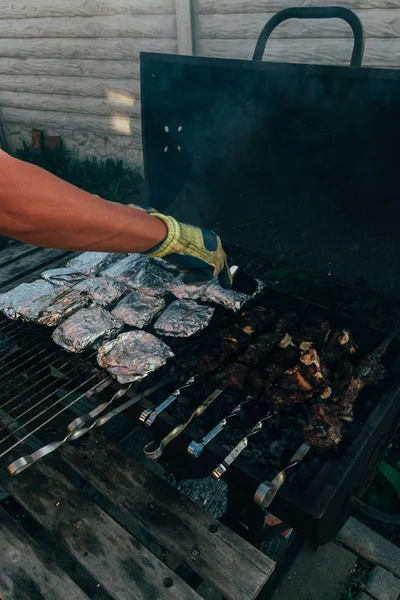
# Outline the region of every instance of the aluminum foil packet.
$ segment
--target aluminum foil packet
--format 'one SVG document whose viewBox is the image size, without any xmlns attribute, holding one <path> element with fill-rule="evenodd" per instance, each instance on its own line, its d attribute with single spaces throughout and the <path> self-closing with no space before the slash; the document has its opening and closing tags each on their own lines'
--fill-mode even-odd
<svg viewBox="0 0 400 600">
<path fill-rule="evenodd" d="M 101 277 L 105 277 L 114 280 L 120 281 L 127 284 L 135 277 L 145 263 L 149 262 L 149 259 L 140 254 L 129 254 L 129 255 L 108 267 L 100 273 Z"/>
<path fill-rule="evenodd" d="M 161 297 L 150 296 L 139 290 L 130 293 L 119 301 L 116 307 L 112 310 L 112 314 L 123 321 L 127 325 L 141 329 L 152 322 L 155 317 L 165 308 L 165 300 Z"/>
<path fill-rule="evenodd" d="M 126 282 L 132 290 L 140 290 L 144 293 L 150 296 L 165 296 L 169 286 L 174 278 L 173 274 L 146 260 L 142 265 L 137 274 L 130 280 Z"/>
<path fill-rule="evenodd" d="M 85 279 L 85 275 L 77 270 L 72 268 L 65 267 L 44 271 L 41 275 L 42 279 L 51 283 L 54 285 L 73 285 Z"/>
<path fill-rule="evenodd" d="M 133 331 L 120 334 L 117 338 L 102 345 L 99 349 L 97 359 L 99 365 L 110 373 L 116 378 L 119 383 L 124 384 L 130 383 L 141 380 L 149 374 L 166 364 L 168 358 L 174 357 L 174 353 L 167 345 L 152 334 L 142 331 Z"/>
<path fill-rule="evenodd" d="M 199 299 L 206 286 L 204 285 L 190 285 L 186 284 L 183 280 L 184 275 L 180 275 L 173 280 L 168 287 L 168 291 L 173 294 L 176 298 L 181 299 L 190 299 L 194 300 Z"/>
<path fill-rule="evenodd" d="M 101 252 L 85 252 L 67 262 L 66 266 L 75 270 L 89 277 L 94 277 L 102 270 L 106 268 L 113 263 L 119 260 L 126 255 L 122 254 L 109 253 Z"/>
<path fill-rule="evenodd" d="M 74 286 L 74 289 L 82 292 L 86 292 L 95 303 L 103 307 L 107 307 L 117 300 L 126 292 L 127 288 L 123 283 L 116 281 L 112 281 L 104 277 L 96 277 L 94 278 L 90 278 L 83 281 Z"/>
<path fill-rule="evenodd" d="M 156 257 L 150 259 L 150 262 L 156 265 L 173 274 L 174 276 L 178 276 L 180 272 L 177 267 L 163 259 L 163 258 Z"/>
<path fill-rule="evenodd" d="M 253 296 L 231 290 L 225 289 L 220 286 L 217 278 L 208 283 L 198 286 L 192 285 L 188 285 L 183 282 L 183 275 L 173 280 L 167 290 L 179 299 L 186 299 L 199 300 L 203 302 L 208 302 L 220 305 L 229 310 L 236 312 L 242 308 L 244 304 L 260 292 L 264 285 L 261 281 L 258 281 L 258 286 Z"/>
<path fill-rule="evenodd" d="M 78 353 L 89 347 L 93 347 L 97 348 L 104 340 L 108 340 L 113 338 L 122 330 L 124 325 L 122 321 L 113 316 L 102 308 L 97 306 L 90 308 L 85 308 L 81 309 L 70 317 L 56 328 L 53 333 L 52 337 L 55 342 L 68 351 Z"/>
<path fill-rule="evenodd" d="M 66 287 L 54 286 L 50 283 L 43 280 L 37 280 L 31 283 L 25 283 L 21 284 L 12 290 L 0 295 L 0 310 L 9 318 L 14 320 L 20 318 L 29 322 L 37 322 L 40 312 L 47 307 L 61 294 L 66 291 Z"/>
<path fill-rule="evenodd" d="M 210 322 L 215 310 L 213 307 L 197 304 L 194 300 L 177 300 L 171 303 L 164 312 L 157 320 L 154 325 L 155 331 L 161 335 L 175 337 L 188 337 L 206 328 Z"/>
<path fill-rule="evenodd" d="M 61 294 L 51 302 L 49 306 L 40 311 L 38 318 L 38 323 L 45 326 L 56 327 L 63 321 L 82 308 L 86 307 L 90 302 L 89 296 L 84 292 L 72 290 Z"/>
</svg>

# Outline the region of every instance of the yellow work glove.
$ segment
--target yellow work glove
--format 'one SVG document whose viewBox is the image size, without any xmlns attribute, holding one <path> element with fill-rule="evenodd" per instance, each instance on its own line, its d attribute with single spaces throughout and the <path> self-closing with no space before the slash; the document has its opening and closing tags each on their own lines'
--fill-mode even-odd
<svg viewBox="0 0 400 600">
<path fill-rule="evenodd" d="M 201 284 L 217 277 L 221 286 L 225 288 L 230 288 L 232 284 L 232 279 L 220 238 L 213 231 L 177 222 L 173 217 L 161 214 L 151 209 L 147 209 L 134 205 L 129 205 L 135 208 L 144 210 L 165 223 L 168 233 L 164 241 L 149 250 L 145 254 L 150 257 L 162 258 L 177 267 L 184 274 L 184 282 L 188 284 Z"/>
</svg>

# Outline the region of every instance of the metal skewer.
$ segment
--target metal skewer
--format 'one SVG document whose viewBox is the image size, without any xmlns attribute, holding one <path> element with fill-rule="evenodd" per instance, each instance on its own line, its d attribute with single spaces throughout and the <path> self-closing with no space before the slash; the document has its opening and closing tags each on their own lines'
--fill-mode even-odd
<svg viewBox="0 0 400 600">
<path fill-rule="evenodd" d="M 146 409 L 140 414 L 139 420 L 146 426 L 151 426 L 154 422 L 158 415 L 162 412 L 176 400 L 181 393 L 182 390 L 187 388 L 194 383 L 195 379 L 199 375 L 194 375 L 189 379 L 182 386 L 178 388 L 165 400 L 154 409 Z"/>
<path fill-rule="evenodd" d="M 159 446 L 154 449 L 155 443 L 153 442 L 148 443 L 144 448 L 144 453 L 148 459 L 154 460 L 160 457 L 163 453 L 166 446 L 172 441 L 178 437 L 191 422 L 201 415 L 214 400 L 223 393 L 224 390 L 220 389 L 216 389 L 213 393 L 208 396 L 193 412 L 188 420 L 184 423 L 175 427 L 166 437 L 164 437 Z"/>
<path fill-rule="evenodd" d="M 263 427 L 263 422 L 268 419 L 272 418 L 276 413 L 275 411 L 269 413 L 264 417 L 257 422 L 249 433 L 240 441 L 220 464 L 216 468 L 212 473 L 213 478 L 218 479 L 225 473 L 227 469 L 236 459 L 247 446 L 249 438 L 255 435 L 261 431 Z"/>
<path fill-rule="evenodd" d="M 280 488 L 284 483 L 286 479 L 288 469 L 300 463 L 312 447 L 308 443 L 303 443 L 292 457 L 286 467 L 279 472 L 273 479 L 271 482 L 265 481 L 259 485 L 255 493 L 254 498 L 255 503 L 263 509 L 267 509 L 275 497 Z"/>
<path fill-rule="evenodd" d="M 240 414 L 243 405 L 251 401 L 253 397 L 248 397 L 247 399 L 234 407 L 230 414 L 223 419 L 207 434 L 202 438 L 201 442 L 197 442 L 193 440 L 188 447 L 187 451 L 192 457 L 197 458 L 201 455 L 206 445 L 212 441 L 223 429 L 226 425 L 230 419 Z"/>
</svg>

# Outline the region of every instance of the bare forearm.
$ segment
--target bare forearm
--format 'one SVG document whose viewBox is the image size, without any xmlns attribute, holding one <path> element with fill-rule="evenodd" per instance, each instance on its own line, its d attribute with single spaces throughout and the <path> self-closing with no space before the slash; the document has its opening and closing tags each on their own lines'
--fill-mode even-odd
<svg viewBox="0 0 400 600">
<path fill-rule="evenodd" d="M 77 188 L 59 179 L 53 175 L 39 168 L 12 158 L 0 151 L 0 233 L 34 245 L 64 249 L 118 252 L 141 252 L 149 249 L 163 240 L 167 233 L 164 223 L 142 211 L 119 205 L 109 203 Z"/>
</svg>

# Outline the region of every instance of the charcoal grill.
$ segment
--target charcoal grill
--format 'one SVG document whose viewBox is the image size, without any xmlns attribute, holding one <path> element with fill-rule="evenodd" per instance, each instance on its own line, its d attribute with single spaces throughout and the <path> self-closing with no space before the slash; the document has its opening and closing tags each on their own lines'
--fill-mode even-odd
<svg viewBox="0 0 400 600">
<path fill-rule="evenodd" d="M 399 126 L 400 75 L 396 72 L 366 69 L 260 63 L 269 29 L 260 37 L 254 62 L 142 54 L 141 72 L 144 150 L 148 190 L 151 204 L 182 219 L 218 230 L 228 243 L 229 260 L 254 276 L 268 280 L 271 265 L 286 262 L 336 280 L 337 285 L 360 283 L 398 299 L 397 259 L 400 250 L 395 228 L 397 212 L 395 145 Z M 66 433 L 66 415 L 87 413 L 121 388 L 96 366 L 93 355 L 71 356 L 56 348 L 44 330 L 0 318 L 0 416 L 5 430 L 0 435 L 0 455 L 3 466 L 18 457 L 20 440 L 30 443 L 32 451 Z M 359 427 L 347 440 L 338 458 L 319 459 L 311 480 L 299 490 L 292 482 L 282 487 L 271 506 L 272 513 L 321 545 L 331 539 L 350 513 L 352 496 L 361 497 L 373 476 L 376 466 L 398 424 L 400 383 L 399 343 L 395 341 L 385 359 L 390 374 L 379 388 L 362 394 L 358 419 Z M 212 328 L 196 337 L 196 344 L 176 342 L 174 371 L 169 365 L 125 393 L 131 406 L 127 414 L 136 424 L 143 409 L 154 407 L 188 377 L 183 357 L 201 350 L 203 337 L 234 318 L 218 310 Z M 254 540 L 262 529 L 263 513 L 254 507 L 253 496 L 265 473 L 244 458 L 236 461 L 224 476 L 229 486 L 227 522 Z M 350 328 L 365 353 L 379 345 L 386 335 L 331 310 L 270 288 L 256 302 L 268 307 L 327 317 L 333 323 Z M 179 478 L 207 477 L 227 453 L 217 442 L 209 444 L 196 462 L 185 452 L 192 439 L 202 439 L 195 425 L 188 428 L 164 453 L 163 464 Z M 162 413 L 153 426 L 157 439 L 164 436 L 178 423 L 171 414 Z M 333 16 L 350 17 L 357 36 L 362 32 L 347 10 L 335 11 Z M 363 43 L 357 38 L 353 62 L 360 64 Z M 114 439 L 121 439 L 132 427 L 127 420 Z M 294 16 L 327 16 L 303 11 Z"/>
</svg>

